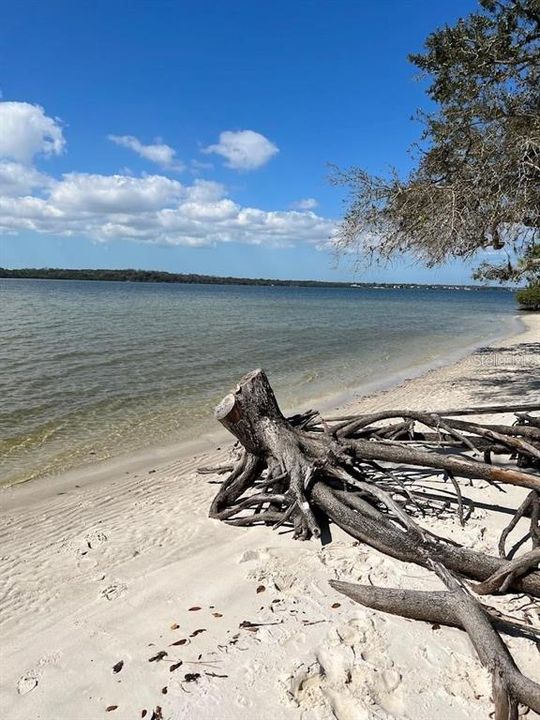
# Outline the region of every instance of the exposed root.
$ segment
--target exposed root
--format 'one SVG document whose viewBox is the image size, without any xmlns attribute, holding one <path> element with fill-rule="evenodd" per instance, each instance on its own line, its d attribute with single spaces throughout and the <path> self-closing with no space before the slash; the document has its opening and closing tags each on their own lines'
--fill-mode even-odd
<svg viewBox="0 0 540 720">
<path fill-rule="evenodd" d="M 524 575 L 532 570 L 537 570 L 540 562 L 540 549 L 534 549 L 515 559 L 510 561 L 483 582 L 476 585 L 474 589 L 476 593 L 481 595 L 507 592 L 516 578 Z"/>
<path fill-rule="evenodd" d="M 234 435 L 244 450 L 236 464 L 217 467 L 215 473 L 229 472 L 211 505 L 210 516 L 239 527 L 264 524 L 277 528 L 292 525 L 295 539 L 307 540 L 322 535 L 319 523 L 331 521 L 355 538 L 398 560 L 415 563 L 436 572 L 449 589 L 445 592 L 424 593 L 331 583 L 334 588 L 369 607 L 414 618 L 463 628 L 467 631 L 482 663 L 492 672 L 495 718 L 515 718 L 519 703 L 540 712 L 540 687 L 520 673 L 496 630 L 518 632 L 537 641 L 540 630 L 522 625 L 479 603 L 455 576 L 475 581 L 474 591 L 478 594 L 521 592 L 540 599 L 540 532 L 539 528 L 540 502 L 540 420 L 529 413 L 540 405 L 498 406 L 429 412 L 402 410 L 323 419 L 313 410 L 286 419 L 280 409 L 264 371 L 256 370 L 244 376 L 236 387 L 216 408 L 216 419 Z M 480 553 L 433 534 L 418 524 L 417 518 L 431 513 L 443 516 L 454 501 L 461 526 L 467 521 L 459 478 L 484 480 L 500 489 L 507 483 L 531 490 L 503 532 L 499 544 L 500 558 Z M 416 492 L 410 481 L 395 466 L 433 471 L 451 482 L 454 495 L 446 489 L 437 495 Z M 530 517 L 528 536 L 533 550 L 513 560 L 506 559 L 506 541 L 521 519 Z M 518 419 L 514 425 L 490 425 L 456 419 L 452 416 L 515 411 Z M 516 462 L 513 467 L 494 464 L 493 457 L 503 454 Z M 486 463 L 477 459 L 482 452 Z"/>
</svg>

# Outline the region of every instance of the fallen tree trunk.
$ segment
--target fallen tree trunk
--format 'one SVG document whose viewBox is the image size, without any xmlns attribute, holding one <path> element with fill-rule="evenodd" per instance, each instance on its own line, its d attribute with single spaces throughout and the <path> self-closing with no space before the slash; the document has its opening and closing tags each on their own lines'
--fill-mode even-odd
<svg viewBox="0 0 540 720">
<path fill-rule="evenodd" d="M 275 527 L 293 525 L 295 539 L 320 538 L 321 527 L 333 522 L 353 537 L 394 558 L 436 570 L 449 588 L 449 594 L 441 594 L 430 611 L 467 630 L 482 662 L 492 671 L 497 718 L 514 717 L 517 701 L 535 709 L 540 707 L 540 687 L 520 674 L 478 602 L 456 582 L 454 575 L 479 582 L 478 593 L 523 592 L 540 599 L 540 575 L 538 563 L 540 475 L 535 471 L 486 463 L 466 454 L 481 449 L 490 460 L 491 453 L 505 453 L 535 467 L 540 455 L 536 417 L 519 418 L 525 429 L 512 430 L 504 425 L 492 426 L 453 420 L 433 413 L 413 411 L 390 411 L 336 419 L 335 426 L 323 421 L 314 410 L 287 419 L 281 411 L 264 371 L 256 370 L 247 374 L 216 408 L 215 417 L 241 443 L 241 453 L 212 502 L 209 516 L 237 526 L 265 524 Z M 527 511 L 531 518 L 529 533 L 534 550 L 515 561 L 478 552 L 431 533 L 416 523 L 417 514 L 436 511 L 434 498 L 415 492 L 414 483 L 401 473 L 408 468 L 425 468 L 452 481 L 462 525 L 465 520 L 458 478 L 487 481 L 497 486 L 507 484 L 528 488 L 530 492 L 501 537 L 502 555 L 506 538 Z M 430 450 L 414 447 L 415 438 L 420 444 L 424 435 L 413 430 L 416 421 L 430 428 Z M 378 422 L 395 418 L 403 419 L 391 426 L 377 426 Z M 533 409 L 530 404 L 504 410 Z M 473 414 L 470 408 L 460 414 Z M 407 604 L 402 599 L 403 615 Z M 224 473 L 223 465 L 215 473 Z"/>
</svg>

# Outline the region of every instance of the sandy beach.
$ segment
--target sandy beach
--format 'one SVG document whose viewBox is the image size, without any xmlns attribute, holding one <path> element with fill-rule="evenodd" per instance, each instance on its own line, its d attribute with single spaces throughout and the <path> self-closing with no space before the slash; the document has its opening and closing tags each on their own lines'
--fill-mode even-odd
<svg viewBox="0 0 540 720">
<path fill-rule="evenodd" d="M 492 711 L 490 677 L 480 664 L 465 633 L 368 611 L 332 590 L 329 578 L 417 589 L 440 588 L 437 577 L 420 567 L 398 562 L 336 531 L 332 544 L 294 542 L 290 533 L 261 528 L 234 528 L 206 517 L 219 477 L 197 474 L 196 467 L 224 462 L 232 446 L 225 433 L 215 433 L 201 453 L 188 446 L 173 457 L 157 452 L 143 460 L 116 460 L 1 490 L 1 672 L 0 715 L 11 720 L 181 720 L 276 720 L 383 720 L 389 718 L 464 720 L 488 720 Z M 364 398 L 358 393 L 339 409 L 347 413 L 389 408 L 426 409 L 540 401 L 540 315 L 523 315 L 520 333 L 458 361 Z M 527 491 L 508 485 L 505 493 L 476 480 L 462 488 L 465 499 L 475 504 L 469 521 L 462 529 L 452 506 L 438 519 L 425 520 L 425 527 L 495 555 L 498 535 Z M 522 671 L 540 682 L 540 657 L 533 643 L 514 637 L 505 638 Z M 491 604 L 536 625 L 540 618 L 526 596 L 488 598 Z M 421 477 L 435 491 L 445 492 L 441 478 Z"/>
</svg>

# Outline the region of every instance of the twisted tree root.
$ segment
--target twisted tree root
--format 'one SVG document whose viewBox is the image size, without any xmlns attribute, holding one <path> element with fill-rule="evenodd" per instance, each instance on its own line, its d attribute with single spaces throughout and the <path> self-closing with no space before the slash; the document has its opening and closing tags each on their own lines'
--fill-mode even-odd
<svg viewBox="0 0 540 720">
<path fill-rule="evenodd" d="M 394 558 L 434 570 L 447 585 L 447 592 L 422 594 L 332 583 L 333 587 L 365 605 L 410 617 L 463 627 L 468 633 L 483 664 L 491 671 L 497 720 L 514 720 L 519 702 L 540 712 L 540 687 L 519 672 L 494 627 L 523 634 L 537 641 L 540 630 L 521 625 L 478 603 L 452 574 L 478 582 L 474 591 L 481 593 L 520 591 L 540 598 L 539 546 L 540 476 L 535 470 L 523 470 L 521 464 L 536 468 L 540 455 L 538 419 L 528 415 L 518 417 L 518 423 L 511 427 L 459 421 L 447 416 L 538 409 L 534 406 L 472 408 L 435 413 L 412 411 L 390 411 L 322 420 L 314 410 L 287 419 L 280 410 L 264 371 L 256 370 L 243 377 L 237 386 L 216 408 L 216 419 L 238 439 L 244 451 L 212 502 L 209 516 L 240 527 L 263 523 L 276 528 L 292 524 L 295 537 L 304 540 L 322 535 L 320 527 L 331 521 L 353 537 Z M 500 537 L 500 558 L 471 550 L 422 528 L 411 515 L 433 511 L 435 495 L 422 495 L 407 488 L 408 483 L 392 469 L 396 465 L 433 470 L 450 479 L 456 494 L 460 522 L 464 524 L 463 500 L 457 478 L 481 479 L 498 486 L 508 484 L 529 488 L 530 492 Z M 514 560 L 505 559 L 505 542 L 510 532 L 528 512 L 531 519 L 529 533 L 534 550 Z M 491 454 L 505 453 L 517 460 L 518 467 L 500 467 L 466 456 L 466 451 L 482 451 L 491 462 Z M 377 422 L 402 417 L 400 422 L 380 427 Z M 427 426 L 431 432 L 416 432 L 415 422 Z M 428 445 L 429 451 L 414 446 L 419 443 Z M 221 466 L 215 472 L 227 472 L 227 466 Z"/>
</svg>

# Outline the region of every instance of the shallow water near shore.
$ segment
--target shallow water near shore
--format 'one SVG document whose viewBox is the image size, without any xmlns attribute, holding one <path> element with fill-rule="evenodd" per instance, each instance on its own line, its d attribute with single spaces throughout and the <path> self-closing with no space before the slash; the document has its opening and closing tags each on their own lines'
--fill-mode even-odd
<svg viewBox="0 0 540 720">
<path fill-rule="evenodd" d="M 0 446 L 1 484 L 7 484 L 59 472 L 99 459 L 194 439 L 214 428 L 213 407 L 244 372 L 259 366 L 266 368 L 283 407 L 292 409 L 311 400 L 323 401 L 423 365 L 440 362 L 457 350 L 508 333 L 516 311 L 512 293 L 501 290 L 386 289 L 226 286 L 74 281 L 0 280 Z"/>
</svg>

